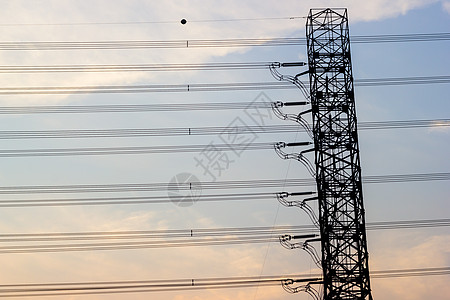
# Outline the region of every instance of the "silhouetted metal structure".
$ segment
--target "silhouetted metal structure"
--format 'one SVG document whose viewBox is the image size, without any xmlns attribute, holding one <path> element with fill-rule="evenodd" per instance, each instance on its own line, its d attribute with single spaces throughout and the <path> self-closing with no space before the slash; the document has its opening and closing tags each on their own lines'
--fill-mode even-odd
<svg viewBox="0 0 450 300">
<path fill-rule="evenodd" d="M 322 260 L 324 287 L 324 299 L 372 299 L 370 286 L 364 210 L 363 203 L 360 162 L 351 61 L 347 9 L 328 10 L 320 10 L 312 9 L 309 14 L 306 28 L 313 129 L 315 153 L 316 175 L 319 203 L 319 221 L 321 236 Z"/>
</svg>

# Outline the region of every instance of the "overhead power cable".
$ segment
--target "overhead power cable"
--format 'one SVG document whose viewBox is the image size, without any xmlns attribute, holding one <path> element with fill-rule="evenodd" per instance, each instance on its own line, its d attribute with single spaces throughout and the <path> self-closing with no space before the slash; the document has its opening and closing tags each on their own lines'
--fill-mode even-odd
<svg viewBox="0 0 450 300">
<path fill-rule="evenodd" d="M 176 48 L 204 48 L 227 47 L 245 47 L 268 46 L 293 46 L 306 45 L 306 38 L 237 38 L 235 39 L 217 39 L 203 40 L 199 39 L 189 40 L 133 40 L 111 41 L 18 41 L 0 42 L 0 51 L 8 51 L 59 50 L 115 50 L 146 49 L 157 48 L 161 49 Z M 361 43 L 383 43 L 406 42 L 416 42 L 445 41 L 450 40 L 450 33 L 444 32 L 442 33 L 429 33 L 421 34 L 415 33 L 411 34 L 389 35 L 368 35 L 352 36 L 350 39 L 352 44 Z"/>
<path fill-rule="evenodd" d="M 149 238 L 147 239 L 163 238 L 168 239 L 172 238 L 211 237 L 216 237 L 270 235 L 271 233 L 280 234 L 291 232 L 294 234 L 309 234 L 314 233 L 319 229 L 313 225 L 280 225 L 278 226 L 218 227 L 212 228 L 146 230 L 103 231 L 85 232 L 22 233 L 2 233 L 0 236 L 0 243 L 19 242 L 63 241 L 96 240 L 115 240 Z M 367 230 L 406 229 L 412 229 L 436 227 L 445 227 L 450 226 L 450 219 L 445 219 L 404 220 L 400 221 L 389 221 L 367 222 Z"/>
<path fill-rule="evenodd" d="M 0 150 L 0 157 L 52 157 L 75 156 L 112 155 L 160 154 L 201 152 L 207 149 L 211 152 L 235 151 L 242 152 L 248 150 L 277 150 L 288 147 L 308 146 L 313 143 L 308 141 L 305 142 L 296 142 L 292 143 L 278 142 L 245 143 L 237 144 L 220 144 L 198 145 L 179 145 L 157 146 L 145 146 L 123 147 L 105 147 L 73 148 L 51 148 L 29 149 L 4 149 Z"/>
<path fill-rule="evenodd" d="M 50 73 L 73 72 L 133 72 L 137 71 L 141 72 L 156 71 L 185 71 L 208 70 L 247 70 L 262 69 L 286 67 L 303 66 L 307 64 L 301 62 L 293 63 L 267 62 L 254 62 L 248 63 L 242 62 L 240 63 L 209 63 L 187 64 L 112 64 L 70 65 L 0 65 L 0 73 Z"/>
<path fill-rule="evenodd" d="M 235 245 L 246 244 L 264 243 L 273 242 L 278 242 L 278 237 L 276 236 L 271 237 L 254 235 L 256 236 L 235 237 L 231 236 L 227 237 L 209 238 L 200 238 L 169 240 L 136 240 L 138 241 L 129 240 L 122 242 L 106 242 L 57 244 L 53 243 L 33 245 L 22 245 L 0 246 L 0 254 L 38 253 L 85 251 L 125 250 L 148 249 L 201 246 Z"/>
<path fill-rule="evenodd" d="M 121 147 L 101 147 L 79 148 L 52 148 L 30 149 L 18 149 L 0 150 L 0 157 L 44 157 L 67 156 L 117 155 L 148 154 L 188 153 L 197 152 L 199 153 L 206 148 L 213 152 L 232 151 L 265 150 L 274 149 L 274 146 L 278 143 L 248 143 L 244 144 L 216 144 L 212 147 L 208 145 L 193 145 L 147 146 Z M 305 142 L 305 146 L 311 143 L 309 142 Z"/>
<path fill-rule="evenodd" d="M 371 272 L 371 278 L 381 278 L 416 277 L 428 276 L 445 275 L 450 275 L 450 267 L 437 267 L 435 268 L 424 268 L 410 269 L 384 270 L 380 271 L 376 270 Z"/>
<path fill-rule="evenodd" d="M 243 288 L 252 287 L 258 284 L 262 286 L 289 285 L 296 283 L 303 283 L 316 282 L 320 280 L 320 276 L 314 277 L 308 275 L 298 274 L 296 275 L 282 275 L 249 277 L 198 278 L 200 279 L 178 279 L 156 280 L 93 282 L 50 283 L 18 284 L 2 285 L 0 288 L 0 297 L 27 297 L 38 296 L 36 297 L 50 296 L 100 294 L 135 293 L 152 292 L 185 291 L 190 290 L 237 288 Z"/>
<path fill-rule="evenodd" d="M 141 112 L 181 111 L 203 111 L 218 110 L 271 109 L 274 104 L 278 104 L 278 102 L 219 102 L 217 103 L 175 103 L 165 104 L 161 103 L 141 105 L 89 105 L 85 106 L 79 105 L 73 105 L 69 106 L 63 105 L 18 106 L 0 106 L 0 115 L 15 114 L 45 114 L 84 113 L 118 113 Z M 281 102 L 283 106 L 304 105 L 309 103 L 305 101 L 301 102 Z M 404 121 L 391 121 L 399 123 L 390 125 L 393 127 L 410 126 Z M 376 122 L 364 122 L 369 127 L 385 126 Z M 426 124 L 428 120 L 423 120 Z M 417 126 L 411 124 L 411 126 Z"/>
<path fill-rule="evenodd" d="M 291 236 L 297 239 L 307 240 L 320 236 L 317 227 L 310 225 L 295 226 L 253 227 L 222 228 L 166 230 L 114 231 L 80 232 L 24 233 L 4 233 L 0 235 L 0 254 L 58 252 L 139 249 L 202 246 L 231 245 L 279 242 L 281 237 Z M 450 219 L 435 219 L 430 220 L 389 221 L 368 223 L 367 230 L 381 230 L 431 228 L 444 227 L 450 226 Z"/>
<path fill-rule="evenodd" d="M 0 200 L 0 207 L 42 207 L 67 206 L 108 205 L 131 204 L 150 204 L 177 203 L 189 200 L 197 202 L 215 202 L 224 201 L 229 202 L 233 201 L 256 200 L 260 201 L 263 200 L 277 199 L 277 193 L 244 193 L 222 194 L 210 194 L 204 195 L 202 194 L 189 196 L 185 195 L 176 195 L 179 191 L 175 191 L 169 198 L 166 196 L 144 196 L 122 197 L 82 198 L 38 199 L 10 200 L 4 199 Z M 193 189 L 202 189 L 200 184 L 197 186 L 193 184 Z"/>
<path fill-rule="evenodd" d="M 158 24 L 180 24 L 180 20 L 173 20 L 169 21 L 126 21 L 104 22 L 82 22 L 60 23 L 0 23 L 0 27 L 10 27 L 43 26 L 72 26 L 113 25 L 135 25 Z M 304 19 L 307 17 L 295 16 L 289 17 L 270 17 L 248 18 L 219 19 L 205 19 L 193 20 L 189 19 L 187 23 L 205 23 L 228 22 L 258 21 L 278 20 L 279 21 L 286 20 L 290 20 Z"/>
<path fill-rule="evenodd" d="M 182 291 L 208 289 L 241 288 L 260 286 L 265 286 L 301 284 L 320 284 L 322 279 L 320 274 L 292 274 L 288 275 L 255 276 L 241 277 L 204 278 L 194 279 L 176 279 L 154 280 L 116 281 L 86 282 L 67 282 L 45 283 L 5 284 L 0 287 L 0 297 L 39 297 L 99 294 L 138 293 Z M 378 270 L 370 271 L 373 275 L 372 278 L 390 278 L 424 276 L 441 276 L 450 274 L 450 267 L 433 267 L 429 268 Z"/>
<path fill-rule="evenodd" d="M 139 93 L 162 92 L 194 92 L 217 91 L 259 90 L 293 89 L 298 87 L 288 82 L 280 81 L 273 81 L 275 82 L 228 83 L 183 84 L 183 85 L 176 84 L 159 85 L 126 85 L 104 86 L 52 86 L 30 87 L 0 87 L 0 95 L 21 95 L 64 94 L 86 94 L 109 93 Z M 441 76 L 401 77 L 397 78 L 387 78 L 355 79 L 355 86 L 386 86 L 405 85 L 428 84 L 435 84 L 450 83 L 450 76 L 443 75 Z"/>
<path fill-rule="evenodd" d="M 230 102 L 226 103 L 176 103 L 164 104 L 160 103 L 156 104 L 138 105 L 103 105 L 71 106 L 46 106 L 42 105 L 38 106 L 4 106 L 0 107 L 0 114 L 41 114 L 64 113 L 104 113 L 127 112 L 145 112 L 176 111 L 180 111 L 227 110 L 244 109 L 248 108 L 257 109 L 269 109 L 273 106 L 271 102 Z"/>
<path fill-rule="evenodd" d="M 130 192 L 149 192 L 160 191 L 167 192 L 167 190 L 187 191 L 191 190 L 193 185 L 197 185 L 197 182 L 170 183 L 165 182 L 161 183 L 130 183 L 108 184 L 62 185 L 33 185 L 11 186 L 0 186 L 0 194 L 61 194 L 84 193 L 107 193 Z M 316 183 L 312 177 L 307 179 L 274 179 L 252 180 L 244 180 L 205 182 L 201 183 L 201 190 L 240 189 L 294 187 L 314 187 Z M 450 173 L 445 172 L 439 173 L 396 174 L 388 175 L 381 175 L 363 176 L 363 184 L 369 184 L 390 183 L 411 182 L 434 181 L 450 180 Z"/>
<path fill-rule="evenodd" d="M 0 130 L 0 139 L 31 139 L 44 138 L 48 139 L 63 138 L 106 138 L 129 137 L 164 136 L 206 135 L 231 134 L 235 135 L 242 134 L 261 134 L 297 132 L 305 131 L 305 129 L 296 125 L 267 125 L 265 126 L 250 126 L 206 127 L 164 128 L 150 128 L 118 129 L 92 129 L 52 130 L 33 130 L 29 131 L 21 130 Z M 450 119 L 435 119 L 431 120 L 417 120 L 395 121 L 365 122 L 358 123 L 358 129 L 392 129 L 409 128 L 438 127 L 445 127 L 450 126 Z"/>
</svg>

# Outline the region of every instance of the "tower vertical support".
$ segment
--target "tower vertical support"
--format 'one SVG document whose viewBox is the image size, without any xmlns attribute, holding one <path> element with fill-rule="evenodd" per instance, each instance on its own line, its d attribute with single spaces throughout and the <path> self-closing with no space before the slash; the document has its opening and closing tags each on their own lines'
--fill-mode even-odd
<svg viewBox="0 0 450 300">
<path fill-rule="evenodd" d="M 321 237 L 322 259 L 324 286 L 324 299 L 372 299 L 369 279 L 368 258 L 362 188 L 360 162 L 351 60 L 347 10 L 343 9 L 331 10 L 332 9 L 318 10 L 312 9 L 309 14 L 306 27 L 310 87 L 315 155 L 317 189 L 319 201 L 319 221 Z"/>
</svg>

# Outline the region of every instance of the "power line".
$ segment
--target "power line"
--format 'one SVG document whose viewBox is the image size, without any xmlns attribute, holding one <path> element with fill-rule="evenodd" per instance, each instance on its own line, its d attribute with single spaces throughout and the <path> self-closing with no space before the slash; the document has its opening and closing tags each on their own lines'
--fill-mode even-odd
<svg viewBox="0 0 450 300">
<path fill-rule="evenodd" d="M 198 185 L 198 182 L 170 183 L 165 182 L 161 183 L 129 183 L 107 184 L 65 185 L 34 185 L 12 186 L 0 186 L 0 194 L 15 194 L 61 194 L 84 193 L 107 193 L 130 192 L 149 192 L 160 191 L 167 192 L 167 190 L 190 191 L 193 185 Z M 286 187 L 314 187 L 316 183 L 314 179 L 310 178 L 306 179 L 279 179 L 245 180 L 222 181 L 210 182 L 201 182 L 201 190 L 234 189 L 273 188 Z M 404 182 L 439 181 L 446 180 L 450 180 L 450 173 L 442 172 L 436 173 L 399 174 L 363 176 L 363 184 L 397 183 Z"/>
<path fill-rule="evenodd" d="M 244 47 L 267 46 L 291 46 L 306 45 L 306 38 L 261 38 L 243 39 L 220 39 L 202 40 L 198 39 L 194 40 L 159 40 L 136 40 L 132 41 L 128 40 L 116 41 L 13 41 L 0 43 L 0 51 L 47 50 L 115 50 L 144 49 L 157 48 L 161 49 L 174 48 L 202 48 L 225 47 Z M 431 33 L 421 34 L 415 33 L 411 34 L 391 35 L 366 35 L 354 36 L 350 39 L 353 44 L 360 43 L 382 43 L 405 42 L 418 42 L 441 41 L 450 40 L 450 33 Z"/>
<path fill-rule="evenodd" d="M 288 232 L 295 234 L 309 234 L 317 232 L 317 227 L 313 225 L 281 225 L 279 226 L 224 227 L 206 228 L 183 229 L 143 230 L 109 231 L 79 232 L 26 233 L 2 233 L 0 236 L 0 243 L 19 242 L 57 241 L 102 240 L 109 240 L 138 239 L 143 238 L 147 239 L 166 238 L 219 237 L 268 235 L 272 233 L 281 234 Z M 389 221 L 367 222 L 367 230 L 409 229 L 412 229 L 450 226 L 450 219 L 445 219 L 404 220 L 400 221 Z"/>
<path fill-rule="evenodd" d="M 162 104 L 136 105 L 104 105 L 72 106 L 6 106 L 0 107 L 0 114 L 37 114 L 68 113 L 103 113 L 126 112 L 180 111 L 186 111 L 197 110 L 201 111 L 206 110 L 224 110 L 245 109 L 250 107 L 254 109 L 259 108 L 265 108 L 270 109 L 273 103 L 269 102 L 229 102 L 227 103 L 180 103 Z"/>
<path fill-rule="evenodd" d="M 0 194 L 17 194 L 66 193 L 104 193 L 110 192 L 114 193 L 121 192 L 138 192 L 161 191 L 173 190 L 186 191 L 191 190 L 192 186 L 198 184 L 198 182 L 187 182 L 174 184 L 165 182 L 160 183 L 130 183 L 108 184 L 71 185 L 40 185 L 18 186 L 0 186 Z M 202 182 L 201 185 L 202 190 L 254 188 L 259 188 L 263 187 L 270 188 L 276 188 L 282 186 L 314 186 L 314 179 L 289 179 L 285 180 L 275 179 L 266 179 L 264 180 L 240 180 L 228 181 Z M 446 173 L 448 178 L 450 179 L 450 173 Z"/>
<path fill-rule="evenodd" d="M 179 24 L 181 20 L 174 20 L 170 21 L 130 21 L 102 22 L 83 22 L 61 23 L 4 23 L 0 24 L 1 27 L 15 27 L 38 26 L 80 26 L 103 25 L 135 25 L 158 24 Z M 289 17 L 271 17 L 249 18 L 218 19 L 210 19 L 188 20 L 188 23 L 204 23 L 227 22 L 257 21 L 278 20 L 289 20 L 304 19 L 307 17 L 295 16 Z"/>
<path fill-rule="evenodd" d="M 58 94 L 87 94 L 110 93 L 139 93 L 162 92 L 191 92 L 214 91 L 258 90 L 275 89 L 290 89 L 295 87 L 290 84 L 282 82 L 254 82 L 252 83 L 225 83 L 203 84 L 178 84 L 144 85 L 131 85 L 101 86 L 71 86 L 61 87 L 57 86 L 39 87 L 6 87 L 0 88 L 0 95 L 35 95 Z"/>
<path fill-rule="evenodd" d="M 175 71 L 210 70 L 247 70 L 262 69 L 298 66 L 302 66 L 306 63 L 291 63 L 269 62 L 256 62 L 246 63 L 243 62 L 239 63 L 209 63 L 187 64 L 111 64 L 71 65 L 0 65 L 0 73 L 49 73 L 72 72 L 132 72 L 137 71 L 141 72 L 156 71 Z"/>
<path fill-rule="evenodd" d="M 283 133 L 305 131 L 305 129 L 296 125 L 267 125 L 265 126 L 250 126 L 216 127 L 196 127 L 172 128 L 152 128 L 116 129 L 92 129 L 82 130 L 78 129 L 66 130 L 35 130 L 29 131 L 19 130 L 0 130 L 0 139 L 31 139 L 44 138 L 48 139 L 69 138 L 107 138 L 128 137 L 161 136 L 206 135 L 229 134 L 236 134 Z M 376 122 L 360 122 L 358 125 L 359 129 L 389 129 L 412 128 L 435 127 L 445 127 L 450 126 L 450 119 L 433 119 L 429 120 L 384 121 Z"/>
<path fill-rule="evenodd" d="M 105 86 L 52 86 L 30 87 L 0 87 L 0 95 L 34 95 L 57 94 L 86 94 L 109 93 L 139 93 L 162 92 L 193 92 L 216 91 L 236 91 L 241 90 L 292 89 L 297 87 L 289 82 L 278 81 L 273 82 L 231 83 L 182 84 L 150 85 L 127 85 Z M 360 86 L 383 86 L 406 85 L 450 83 L 450 76 L 444 75 L 440 76 L 433 76 L 386 78 L 355 79 L 355 85 Z"/>
<path fill-rule="evenodd" d="M 0 150 L 0 157 L 17 157 L 54 157 L 77 156 L 122 155 L 155 154 L 186 153 L 200 152 L 206 149 L 213 152 L 259 150 L 272 150 L 276 148 L 280 148 L 302 146 L 307 146 L 311 144 L 311 142 L 290 143 L 278 142 L 262 142 L 260 143 L 226 144 L 202 145 L 177 145 L 155 146 L 141 146 L 119 147 L 108 147 L 64 148 L 51 148 L 29 149 L 4 149 Z"/>
<path fill-rule="evenodd" d="M 81 156 L 104 155 L 117 155 L 152 154 L 186 153 L 199 152 L 207 148 L 214 152 L 231 151 L 264 150 L 274 149 L 275 145 L 279 143 L 271 142 L 273 143 L 257 143 L 235 144 L 216 144 L 212 147 L 208 145 L 191 145 L 147 146 L 119 147 L 101 147 L 79 148 L 53 148 L 31 149 L 18 149 L 0 150 L 0 157 L 46 157 L 69 156 Z M 307 146 L 311 142 L 305 142 Z"/>
<path fill-rule="evenodd" d="M 278 238 L 274 237 L 270 238 L 254 236 L 255 237 L 224 237 L 204 239 L 196 239 L 194 238 L 189 240 L 183 239 L 167 241 L 163 240 L 155 241 L 139 241 L 113 242 L 82 243 L 60 244 L 21 245 L 4 246 L 0 247 L 0 254 L 42 253 L 93 251 L 120 250 L 153 249 L 168 248 L 192 247 L 203 246 L 235 245 L 278 242 Z"/>
<path fill-rule="evenodd" d="M 255 285 L 266 286 L 282 285 L 303 284 L 318 284 L 322 281 L 320 274 L 292 274 L 290 275 L 254 276 L 242 277 L 203 278 L 195 279 L 177 279 L 155 280 L 115 281 L 87 282 L 72 282 L 13 284 L 2 285 L 0 292 L 0 297 L 38 297 L 71 295 L 103 294 L 134 293 L 163 292 L 209 289 L 238 288 L 254 287 Z M 387 270 L 376 270 L 371 272 L 374 278 L 389 278 L 425 276 L 441 276 L 450 274 L 450 267 L 431 267 L 429 268 L 403 269 Z"/>
<path fill-rule="evenodd" d="M 251 227 L 240 227 L 234 228 L 226 227 L 222 228 L 167 230 L 113 231 L 91 232 L 15 233 L 5 233 L 0 236 L 0 253 L 6 254 L 62 252 L 116 250 L 184 247 L 201 246 L 236 245 L 275 242 L 279 242 L 281 236 L 293 236 L 297 239 L 307 240 L 318 236 L 318 228 L 312 225 L 303 225 L 299 226 Z M 436 219 L 430 220 L 389 221 L 368 223 L 366 229 L 371 230 L 434 228 L 450 226 L 450 219 Z"/>
<path fill-rule="evenodd" d="M 198 111 L 246 109 L 250 108 L 255 109 L 271 109 L 273 105 L 281 103 L 282 106 L 295 104 L 300 105 L 308 104 L 308 102 L 283 102 L 229 102 L 207 103 L 177 103 L 165 104 L 161 103 L 141 105 L 90 105 L 84 106 L 80 105 L 70 106 L 55 105 L 23 106 L 0 106 L 0 114 L 50 114 L 79 113 L 116 113 L 145 112 L 178 111 Z M 402 125 L 409 126 L 408 121 L 390 121 L 398 123 L 392 124 L 392 128 L 401 128 Z M 382 124 L 377 124 L 377 122 L 363 122 L 369 127 L 385 126 Z M 420 127 L 420 124 L 410 124 L 414 127 Z M 420 122 L 420 120 L 415 120 L 411 122 Z M 423 120 L 424 124 L 430 120 Z"/>
<path fill-rule="evenodd" d="M 191 194 L 185 195 L 180 192 L 186 190 L 186 186 L 176 186 L 166 185 L 164 191 L 172 192 L 171 196 L 150 196 L 146 195 L 140 196 L 119 196 L 76 198 L 50 198 L 28 199 L 4 199 L 0 200 L 0 207 L 5 208 L 20 207 L 18 208 L 33 207 L 83 206 L 102 205 L 126 205 L 149 204 L 179 203 L 184 201 L 199 202 L 220 202 L 243 201 L 258 201 L 278 199 L 282 193 L 286 197 L 306 196 L 313 195 L 315 191 L 288 193 L 284 191 L 282 192 L 217 194 Z M 60 193 L 115 192 L 113 193 L 131 191 L 136 192 L 153 191 L 151 187 L 142 189 L 138 188 L 124 187 L 107 189 L 96 187 L 93 189 L 80 190 L 72 189 L 50 189 L 39 189 L 35 187 L 32 189 L 25 189 L 3 188 L 0 192 L 0 194 L 45 194 Z M 376 176 L 362 178 L 365 184 L 370 183 L 414 182 L 421 181 L 448 180 L 450 176 L 443 176 L 440 174 L 437 176 L 418 176 L 411 173 L 409 176 Z M 189 192 L 204 190 L 202 183 L 188 183 L 189 187 Z M 258 181 L 255 181 L 255 186 L 243 186 L 239 185 L 234 188 L 253 188 L 257 186 Z M 303 186 L 308 186 L 313 187 L 315 183 L 311 182 L 303 182 Z M 229 189 L 231 186 L 223 186 L 218 189 Z M 264 185 L 266 188 L 271 186 Z"/>
<path fill-rule="evenodd" d="M 404 270 L 399 269 L 395 270 L 371 271 L 371 278 L 385 278 L 406 277 L 410 277 L 443 275 L 450 275 L 450 267 L 437 267 L 435 268 L 428 268 L 406 269 L 402 269 Z"/>
<path fill-rule="evenodd" d="M 233 201 L 256 200 L 260 201 L 263 200 L 277 199 L 277 193 L 235 193 L 233 194 L 215 194 L 190 196 L 182 195 L 172 195 L 168 198 L 167 196 L 142 196 L 124 197 L 80 198 L 48 199 L 36 199 L 10 200 L 4 199 L 0 200 L 0 207 L 43 207 L 89 205 L 108 205 L 131 204 L 151 204 L 178 203 L 192 197 L 194 202 L 215 202 L 224 201 L 228 202 Z M 200 184 L 197 189 L 201 189 Z M 177 191 L 173 192 L 178 194 Z"/>
<path fill-rule="evenodd" d="M 301 275 L 292 275 L 248 277 L 198 278 L 200 279 L 179 279 L 157 280 L 124 281 L 94 282 L 51 283 L 33 284 L 22 284 L 2 285 L 3 289 L 0 289 L 0 297 L 49 296 L 99 294 L 107 294 L 148 292 L 179 291 L 224 288 L 242 288 L 251 287 L 257 284 L 265 286 L 284 285 L 290 285 L 294 283 L 303 283 L 314 282 L 320 280 L 320 276 L 313 278 L 310 276 L 299 274 Z"/>
</svg>

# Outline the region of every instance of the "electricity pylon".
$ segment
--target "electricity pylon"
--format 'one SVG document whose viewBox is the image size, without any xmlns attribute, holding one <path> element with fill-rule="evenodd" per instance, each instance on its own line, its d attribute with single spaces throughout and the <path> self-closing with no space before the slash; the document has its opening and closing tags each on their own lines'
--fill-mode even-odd
<svg viewBox="0 0 450 300">
<path fill-rule="evenodd" d="M 370 285 L 364 209 L 363 200 L 359 148 L 353 84 L 347 11 L 346 9 L 330 9 L 320 10 L 312 9 L 308 15 L 306 28 L 310 89 L 311 110 L 313 124 L 312 128 L 314 143 L 317 189 L 319 205 L 319 220 L 324 290 L 324 300 L 337 299 L 372 299 Z"/>
</svg>

